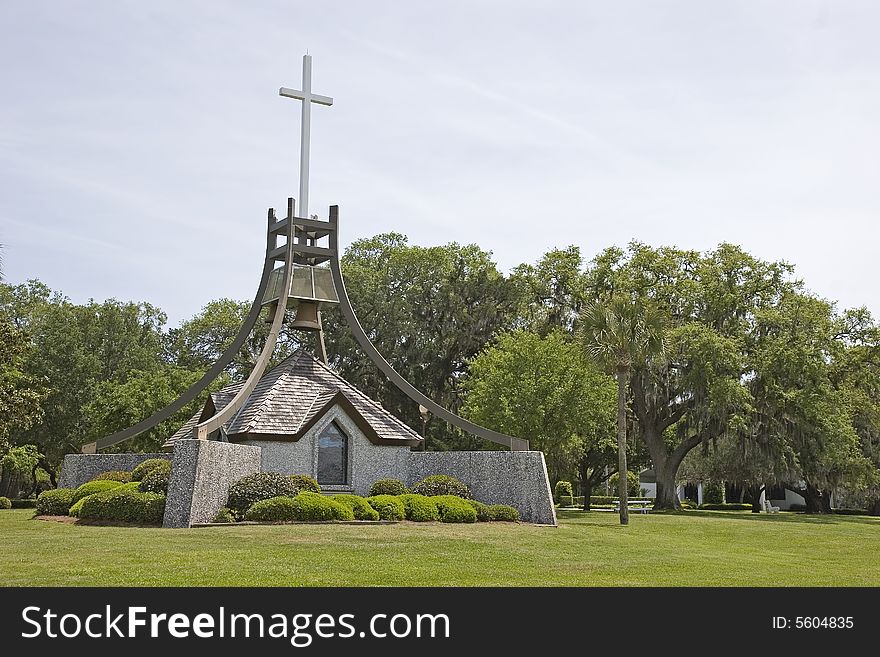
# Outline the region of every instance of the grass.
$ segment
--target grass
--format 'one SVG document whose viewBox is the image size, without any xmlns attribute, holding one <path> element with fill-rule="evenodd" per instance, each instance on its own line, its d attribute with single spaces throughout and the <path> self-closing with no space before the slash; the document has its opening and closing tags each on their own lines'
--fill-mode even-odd
<svg viewBox="0 0 880 657">
<path fill-rule="evenodd" d="M 819 517 L 794 514 L 764 515 L 713 511 L 631 516 L 629 528 L 619 527 L 616 514 L 561 511 L 559 528 L 486 522 L 474 525 L 413 524 L 361 526 L 327 525 L 232 526 L 182 530 L 74 525 L 31 519 L 32 509 L 0 511 L 0 582 L 5 585 L 118 586 L 376 586 L 783 586 L 880 585 L 880 561 L 877 557 L 880 518 L 857 516 Z"/>
</svg>

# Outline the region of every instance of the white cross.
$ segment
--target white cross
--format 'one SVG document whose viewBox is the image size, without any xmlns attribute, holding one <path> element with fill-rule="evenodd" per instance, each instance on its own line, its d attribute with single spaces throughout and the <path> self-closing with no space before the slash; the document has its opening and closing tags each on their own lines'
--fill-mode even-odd
<svg viewBox="0 0 880 657">
<path fill-rule="evenodd" d="M 328 106 L 333 105 L 333 99 L 329 97 L 311 93 L 311 56 L 307 54 L 303 56 L 303 90 L 299 91 L 282 87 L 279 92 L 281 96 L 302 100 L 301 141 L 300 175 L 298 216 L 308 218 L 309 202 L 308 194 L 309 180 L 310 125 L 310 107 L 312 102 Z"/>
</svg>

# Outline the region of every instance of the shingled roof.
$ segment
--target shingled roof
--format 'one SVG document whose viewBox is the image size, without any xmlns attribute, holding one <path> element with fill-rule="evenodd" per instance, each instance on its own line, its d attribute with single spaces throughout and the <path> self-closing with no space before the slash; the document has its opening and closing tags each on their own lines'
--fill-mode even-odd
<svg viewBox="0 0 880 657">
<path fill-rule="evenodd" d="M 309 354 L 297 352 L 264 375 L 241 409 L 223 428 L 230 442 L 249 440 L 298 440 L 334 405 L 339 404 L 373 443 L 384 445 L 413 446 L 420 444 L 421 437 L 405 424 Z M 243 383 L 236 383 L 211 394 L 203 409 L 191 418 L 165 443 L 164 447 L 171 448 L 176 440 L 191 437 L 194 426 L 231 402 Z"/>
</svg>

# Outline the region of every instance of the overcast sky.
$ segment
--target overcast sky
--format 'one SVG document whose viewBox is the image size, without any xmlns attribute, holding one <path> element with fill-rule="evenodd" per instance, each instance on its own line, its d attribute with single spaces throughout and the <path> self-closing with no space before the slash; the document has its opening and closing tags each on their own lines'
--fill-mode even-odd
<svg viewBox="0 0 880 657">
<path fill-rule="evenodd" d="M 766 259 L 788 259 L 813 291 L 846 307 L 866 305 L 880 315 L 880 293 L 876 284 L 880 205 L 880 4 L 870 1 L 712 2 L 293 2 L 33 2 L 6 0 L 0 6 L 0 233 L 7 282 L 36 277 L 81 303 L 91 297 L 150 301 L 166 311 L 173 326 L 215 297 L 252 298 L 261 269 L 266 207 L 282 208 L 298 188 L 299 102 L 277 96 L 279 86 L 301 87 L 301 54 L 313 54 L 313 91 L 334 97 L 334 107 L 313 106 L 311 211 L 326 218 L 328 204 L 340 204 L 342 243 L 388 231 L 405 232 L 413 243 L 475 242 L 492 253 L 503 271 L 554 248 L 576 243 L 587 256 L 631 240 L 705 250 L 729 240 Z"/>
</svg>

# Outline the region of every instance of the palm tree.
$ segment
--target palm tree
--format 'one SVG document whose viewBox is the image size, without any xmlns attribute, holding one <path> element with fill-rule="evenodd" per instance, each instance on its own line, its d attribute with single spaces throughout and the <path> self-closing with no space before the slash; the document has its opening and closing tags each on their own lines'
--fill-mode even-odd
<svg viewBox="0 0 880 657">
<path fill-rule="evenodd" d="M 665 331 L 662 317 L 654 305 L 643 299 L 617 295 L 605 304 L 595 303 L 588 307 L 582 316 L 581 335 L 584 346 L 591 356 L 615 376 L 618 389 L 617 427 L 618 457 L 618 482 L 620 505 L 620 524 L 628 525 L 626 439 L 626 393 L 627 383 L 634 367 L 644 365 L 649 359 L 663 352 Z"/>
</svg>

